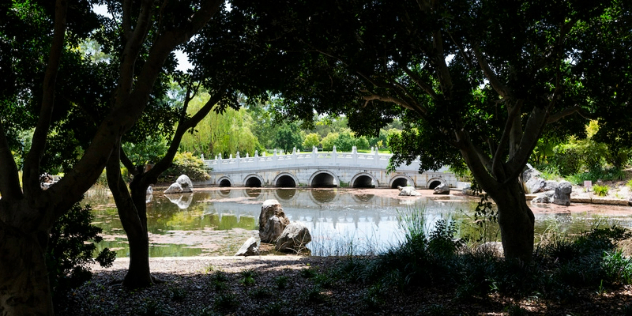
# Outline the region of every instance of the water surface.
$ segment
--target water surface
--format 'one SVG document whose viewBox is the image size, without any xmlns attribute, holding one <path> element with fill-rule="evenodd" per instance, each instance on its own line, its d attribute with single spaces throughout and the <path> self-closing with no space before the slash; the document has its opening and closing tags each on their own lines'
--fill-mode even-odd
<svg viewBox="0 0 632 316">
<path fill-rule="evenodd" d="M 188 194 L 165 196 L 156 192 L 148 204 L 148 227 L 150 238 L 150 257 L 189 256 L 233 255 L 246 239 L 258 234 L 258 220 L 261 204 L 268 199 L 275 199 L 280 202 L 288 218 L 305 224 L 312 234 L 313 240 L 308 246 L 314 255 L 374 254 L 399 244 L 405 235 L 399 220 L 401 216 L 422 210 L 425 230 L 429 232 L 440 219 L 455 222 L 458 237 L 467 237 L 474 240 L 494 241 L 499 239 L 497 225 L 492 223 L 481 228 L 475 223 L 474 212 L 478 199 L 464 196 L 447 196 L 397 197 L 397 190 L 379 189 L 275 189 L 213 188 Z M 609 225 L 615 222 L 628 227 L 632 227 L 631 209 L 626 207 L 586 205 L 569 208 L 545 205 L 532 208 L 536 216 L 536 235 L 540 236 L 551 231 L 570 233 L 585 231 L 596 225 Z M 112 198 L 103 190 L 90 192 L 86 200 L 94 206 L 95 224 L 104 229 L 104 241 L 97 245 L 99 249 L 107 247 L 116 251 L 119 257 L 129 256 L 127 239 L 123 230 Z"/>
</svg>

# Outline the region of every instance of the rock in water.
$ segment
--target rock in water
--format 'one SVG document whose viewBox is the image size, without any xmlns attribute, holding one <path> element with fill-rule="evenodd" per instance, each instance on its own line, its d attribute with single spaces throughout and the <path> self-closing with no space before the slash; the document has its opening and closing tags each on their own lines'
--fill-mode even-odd
<svg viewBox="0 0 632 316">
<path fill-rule="evenodd" d="M 555 191 L 549 191 L 538 194 L 531 202 L 534 203 L 552 203 L 554 200 Z"/>
<path fill-rule="evenodd" d="M 433 194 L 450 194 L 450 188 L 445 184 L 441 184 L 436 187 L 435 188 Z"/>
<path fill-rule="evenodd" d="M 182 187 L 183 193 L 188 193 L 192 192 L 193 186 L 192 182 L 188 176 L 186 175 L 180 175 L 176 181 L 176 183 L 177 183 Z"/>
<path fill-rule="evenodd" d="M 258 255 L 259 253 L 256 237 L 250 237 L 241 247 L 235 255 L 236 256 L 247 256 Z"/>
<path fill-rule="evenodd" d="M 165 189 L 164 194 L 168 194 L 183 193 L 183 189 L 180 184 L 176 183 L 174 183 L 170 185 L 170 186 L 166 191 Z"/>
<path fill-rule="evenodd" d="M 267 200 L 262 204 L 261 211 L 259 218 L 259 234 L 261 242 L 274 243 L 284 230 L 290 223 L 289 219 L 286 217 L 280 204 L 277 200 Z"/>
<path fill-rule="evenodd" d="M 555 191 L 553 203 L 560 205 L 570 206 L 570 198 L 572 191 L 572 186 L 570 182 L 566 181 L 561 181 L 557 187 L 556 186 Z"/>
<path fill-rule="evenodd" d="M 398 188 L 400 191 L 399 196 L 417 196 L 421 195 L 420 193 L 416 191 L 414 187 L 410 186 L 406 186 L 408 187 L 398 187 Z"/>
<path fill-rule="evenodd" d="M 302 250 L 312 240 L 311 235 L 307 227 L 300 223 L 295 222 L 288 225 L 284 230 L 281 235 L 276 242 L 275 250 L 280 251 L 291 251 L 298 252 Z"/>
</svg>

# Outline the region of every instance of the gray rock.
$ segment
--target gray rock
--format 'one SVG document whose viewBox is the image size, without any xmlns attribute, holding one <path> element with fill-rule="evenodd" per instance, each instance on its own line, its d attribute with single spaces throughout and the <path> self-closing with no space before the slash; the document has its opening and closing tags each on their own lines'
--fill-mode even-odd
<svg viewBox="0 0 632 316">
<path fill-rule="evenodd" d="M 441 184 L 436 187 L 435 188 L 433 194 L 450 194 L 450 188 L 445 184 Z"/>
<path fill-rule="evenodd" d="M 250 237 L 240 248 L 235 255 L 236 256 L 248 256 L 257 255 L 259 254 L 258 243 L 256 238 L 254 237 Z"/>
<path fill-rule="evenodd" d="M 176 183 L 177 183 L 182 187 L 183 193 L 188 193 L 192 192 L 193 186 L 192 182 L 188 176 L 186 175 L 180 175 L 176 181 Z"/>
<path fill-rule="evenodd" d="M 528 193 L 532 194 L 544 191 L 543 189 L 546 187 L 546 182 L 544 179 L 534 176 L 533 176 L 525 183 L 525 188 L 527 192 Z"/>
<path fill-rule="evenodd" d="M 421 195 L 420 193 L 416 191 L 414 187 L 410 186 L 404 187 L 398 186 L 398 188 L 400 191 L 399 196 L 417 196 Z"/>
<path fill-rule="evenodd" d="M 153 190 L 152 186 L 148 186 L 146 193 L 146 195 L 151 195 L 153 194 Z"/>
<path fill-rule="evenodd" d="M 537 195 L 531 202 L 534 203 L 552 203 L 554 200 L 555 191 L 547 191 Z"/>
<path fill-rule="evenodd" d="M 262 205 L 259 220 L 259 234 L 261 242 L 270 243 L 274 243 L 284 230 L 290 223 L 289 219 L 286 217 L 280 204 L 277 200 L 266 200 Z"/>
<path fill-rule="evenodd" d="M 561 181 L 555 189 L 554 192 L 555 192 L 554 197 L 553 203 L 560 205 L 570 206 L 570 198 L 572 191 L 572 186 L 570 182 L 566 181 Z"/>
<path fill-rule="evenodd" d="M 560 184 L 556 181 L 552 180 L 546 180 L 545 183 L 546 183 L 544 189 L 543 187 L 542 191 L 546 191 L 555 190 L 559 185 Z"/>
<path fill-rule="evenodd" d="M 164 191 L 164 194 L 170 194 L 183 193 L 183 189 L 180 184 L 176 183 L 172 183 L 169 188 Z"/>
<path fill-rule="evenodd" d="M 531 164 L 527 164 L 527 168 L 523 173 L 523 182 L 526 183 L 533 177 L 537 177 L 539 178 L 541 177 L 541 173 L 530 165 Z"/>
<path fill-rule="evenodd" d="M 295 222 L 290 224 L 284 229 L 283 233 L 279 237 L 276 242 L 275 250 L 280 251 L 291 251 L 298 252 L 302 250 L 312 240 L 311 235 L 307 227 L 300 223 Z"/>
</svg>

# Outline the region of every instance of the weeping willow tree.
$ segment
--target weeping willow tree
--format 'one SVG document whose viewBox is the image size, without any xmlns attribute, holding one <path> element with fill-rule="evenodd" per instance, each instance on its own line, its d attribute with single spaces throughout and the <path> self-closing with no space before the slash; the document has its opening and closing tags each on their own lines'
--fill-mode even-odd
<svg viewBox="0 0 632 316">
<path fill-rule="evenodd" d="M 245 109 L 235 110 L 231 108 L 227 108 L 224 112 L 218 113 L 213 111 L 200 122 L 195 130 L 189 133 L 184 136 L 180 146 L 180 150 L 192 152 L 196 155 L 204 154 L 207 157 L 211 158 L 217 155 L 227 158 L 232 154 L 234 157 L 238 151 L 242 157 L 247 153 L 252 156 L 256 150 L 261 151 L 262 147 L 257 138 L 252 132 L 251 127 L 254 123 L 253 119 Z M 188 110 L 189 113 L 196 113 L 206 102 L 211 97 L 205 93 L 201 93 L 191 101 Z"/>
</svg>

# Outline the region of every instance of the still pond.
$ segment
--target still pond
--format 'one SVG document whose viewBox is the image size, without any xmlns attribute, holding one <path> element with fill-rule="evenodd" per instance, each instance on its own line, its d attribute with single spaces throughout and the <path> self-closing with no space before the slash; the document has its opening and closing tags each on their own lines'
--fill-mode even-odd
<svg viewBox="0 0 632 316">
<path fill-rule="evenodd" d="M 431 231 L 438 220 L 453 221 L 458 229 L 457 237 L 482 238 L 482 231 L 474 222 L 474 211 L 479 199 L 465 196 L 433 196 L 422 190 L 424 197 L 397 197 L 397 190 L 380 189 L 283 189 L 209 188 L 189 194 L 166 196 L 156 189 L 147 207 L 151 257 L 159 257 L 233 255 L 246 239 L 258 234 L 258 220 L 261 204 L 268 199 L 275 199 L 280 202 L 288 219 L 306 224 L 314 238 L 308 246 L 313 255 L 375 254 L 397 245 L 405 235 L 398 219 L 411 212 L 423 212 L 424 226 L 427 231 Z M 531 206 L 536 216 L 536 235 L 541 236 L 550 232 L 577 233 L 588 230 L 595 225 L 611 225 L 615 223 L 627 227 L 632 227 L 632 208 L 611 206 L 577 204 L 568 208 L 550 205 Z M 89 191 L 84 201 L 92 205 L 96 225 L 102 228 L 104 240 L 96 246 L 100 249 L 107 247 L 116 251 L 118 257 L 129 257 L 128 244 L 112 198 L 106 189 Z M 499 238 L 496 225 L 489 225 L 484 241 L 492 241 Z"/>
</svg>

